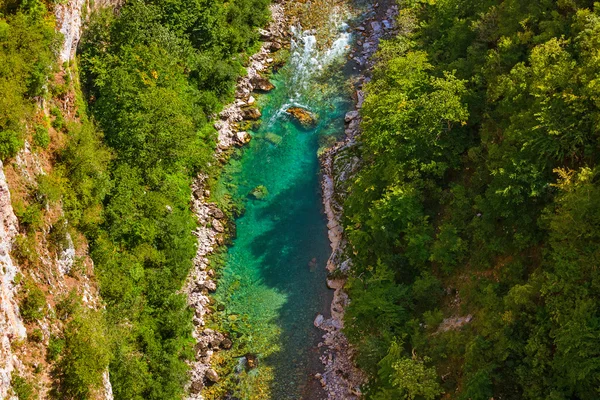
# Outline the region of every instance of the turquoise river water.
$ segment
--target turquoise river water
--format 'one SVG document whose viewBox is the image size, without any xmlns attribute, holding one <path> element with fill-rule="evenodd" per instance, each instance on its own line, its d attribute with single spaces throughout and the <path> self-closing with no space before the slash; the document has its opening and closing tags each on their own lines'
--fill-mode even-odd
<svg viewBox="0 0 600 400">
<path fill-rule="evenodd" d="M 345 67 L 352 37 L 346 25 L 338 22 L 339 32 L 332 44 L 323 48 L 312 34 L 296 30 L 289 61 L 285 67 L 272 77 L 276 89 L 258 100 L 263 115 L 261 126 L 252 133 L 251 143 L 233 155 L 222 175 L 216 189 L 220 195 L 227 193 L 244 205 L 246 212 L 236 221 L 237 235 L 229 249 L 216 298 L 219 303 L 226 304 L 225 319 L 232 332 L 238 332 L 245 349 L 258 356 L 258 368 L 245 370 L 240 366 L 234 396 L 241 398 L 303 399 L 319 398 L 312 374 L 318 371 L 320 364 L 317 344 L 322 333 L 312 325 L 317 312 L 326 315 L 333 294 L 326 286 L 326 264 L 330 250 L 320 191 L 318 151 L 344 133 L 344 116 L 351 104 L 349 76 Z M 289 106 L 302 106 L 318 115 L 318 124 L 313 130 L 300 129 L 285 111 Z M 262 199 L 256 200 L 247 195 L 258 185 L 265 185 L 269 194 Z"/>
</svg>

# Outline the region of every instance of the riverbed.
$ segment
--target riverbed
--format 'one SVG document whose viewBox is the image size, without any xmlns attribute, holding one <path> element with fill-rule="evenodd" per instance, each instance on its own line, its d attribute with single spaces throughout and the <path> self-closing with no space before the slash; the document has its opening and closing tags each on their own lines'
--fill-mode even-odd
<svg viewBox="0 0 600 400">
<path fill-rule="evenodd" d="M 351 73 L 347 67 L 347 57 L 352 45 L 352 35 L 348 26 L 341 18 L 332 19 L 338 32 L 326 46 L 317 42 L 319 36 L 298 26 L 294 28 L 290 56 L 286 66 L 270 78 L 276 89 L 258 99 L 262 115 L 260 126 L 251 131 L 252 140 L 245 148 L 236 151 L 225 168 L 216 188 L 219 196 L 230 196 L 245 209 L 243 215 L 236 220 L 236 236 L 227 253 L 218 291 L 215 296 L 217 303 L 227 305 L 222 318 L 249 357 L 239 357 L 234 388 L 230 394 L 244 398 L 302 399 L 323 398 L 324 394 L 313 376 L 321 367 L 318 343 L 323 332 L 314 327 L 313 320 L 320 313 L 326 316 L 333 294 L 326 286 L 326 262 L 331 252 L 320 192 L 318 152 L 342 136 L 344 131 L 344 116 L 352 104 Z M 300 107 L 316 115 L 315 127 L 304 128 L 285 111 L 292 107 Z"/>
</svg>

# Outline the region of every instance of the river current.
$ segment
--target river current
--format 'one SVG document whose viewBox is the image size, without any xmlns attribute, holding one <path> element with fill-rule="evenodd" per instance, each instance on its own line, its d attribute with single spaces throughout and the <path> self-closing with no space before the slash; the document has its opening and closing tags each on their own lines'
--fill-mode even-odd
<svg viewBox="0 0 600 400">
<path fill-rule="evenodd" d="M 301 399 L 321 398 L 320 387 L 312 376 L 321 366 L 317 345 L 323 332 L 313 326 L 313 321 L 318 312 L 327 315 L 333 292 L 326 287 L 326 262 L 330 254 L 330 249 L 320 193 L 318 151 L 342 136 L 344 129 L 344 115 L 351 106 L 349 75 L 344 69 L 353 37 L 344 23 L 336 22 L 338 33 L 328 46 L 320 45 L 314 32 L 295 28 L 288 63 L 270 79 L 277 89 L 259 98 L 259 105 L 263 115 L 260 127 L 250 132 L 252 139 L 248 145 L 234 154 L 225 168 L 216 188 L 220 196 L 229 195 L 242 204 L 246 212 L 236 220 L 237 234 L 226 255 L 224 268 L 216 298 L 218 303 L 227 305 L 223 318 L 228 327 L 257 358 L 258 368 L 243 368 L 247 360 L 240 355 L 234 395 L 241 398 Z M 303 129 L 285 112 L 291 106 L 298 106 L 310 111 L 318 117 L 318 122 L 313 129 Z M 261 200 L 249 195 L 258 186 L 265 186 L 267 193 Z"/>
</svg>

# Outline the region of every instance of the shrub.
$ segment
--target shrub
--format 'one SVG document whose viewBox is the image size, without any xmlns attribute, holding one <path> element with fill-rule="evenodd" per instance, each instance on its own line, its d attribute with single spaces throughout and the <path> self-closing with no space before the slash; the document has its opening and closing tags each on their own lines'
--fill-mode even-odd
<svg viewBox="0 0 600 400">
<path fill-rule="evenodd" d="M 11 157 L 15 155 L 23 145 L 23 139 L 21 134 L 13 130 L 0 130 L 0 160 L 4 160 Z"/>
<path fill-rule="evenodd" d="M 48 130 L 45 126 L 41 125 L 37 125 L 36 124 L 35 129 L 33 136 L 33 142 L 35 145 L 44 149 L 47 149 L 50 142 L 50 139 Z"/>
<path fill-rule="evenodd" d="M 17 374 L 14 374 L 11 380 L 11 385 L 14 393 L 19 400 L 30 400 L 34 399 L 35 391 L 33 385 L 24 378 Z"/>
<path fill-rule="evenodd" d="M 46 298 L 45 294 L 32 280 L 28 280 L 23 286 L 22 291 L 24 294 L 20 305 L 21 315 L 26 322 L 30 322 L 41 319 L 45 316 L 46 306 Z"/>
<path fill-rule="evenodd" d="M 53 107 L 50 112 L 55 118 L 52 122 L 52 127 L 58 131 L 61 131 L 65 126 L 65 120 L 59 108 L 57 107 Z"/>
<path fill-rule="evenodd" d="M 53 335 L 51 335 L 47 349 L 47 360 L 51 362 L 57 360 L 63 351 L 65 345 L 65 341 L 63 338 Z"/>
<path fill-rule="evenodd" d="M 104 321 L 100 312 L 78 306 L 74 316 L 66 326 L 64 332 L 65 338 L 61 356 L 56 366 L 56 374 L 58 381 L 54 391 L 64 399 L 83 400 L 93 398 L 95 393 L 103 386 L 103 374 L 108 365 L 110 357 L 110 347 Z"/>
</svg>

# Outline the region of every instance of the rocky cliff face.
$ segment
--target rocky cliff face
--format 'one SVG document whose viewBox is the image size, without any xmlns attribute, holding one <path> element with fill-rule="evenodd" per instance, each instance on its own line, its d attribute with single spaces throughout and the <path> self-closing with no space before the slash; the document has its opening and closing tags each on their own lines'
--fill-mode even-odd
<svg viewBox="0 0 600 400">
<path fill-rule="evenodd" d="M 0 399 L 6 398 L 10 385 L 12 372 L 18 365 L 18 361 L 12 351 L 11 341 L 26 338 L 26 331 L 19 314 L 18 305 L 16 301 L 16 289 L 14 281 L 19 269 L 10 256 L 13 242 L 18 230 L 18 223 L 11 204 L 11 197 L 1 161 L 0 162 L 0 266 L 2 274 L 0 280 Z"/>
<path fill-rule="evenodd" d="M 74 55 L 81 35 L 82 19 L 82 11 L 86 0 L 70 0 L 64 3 L 59 3 L 56 7 L 55 11 L 57 22 L 57 27 L 64 37 L 64 41 L 60 53 L 60 61 L 63 62 L 70 60 Z"/>
</svg>

